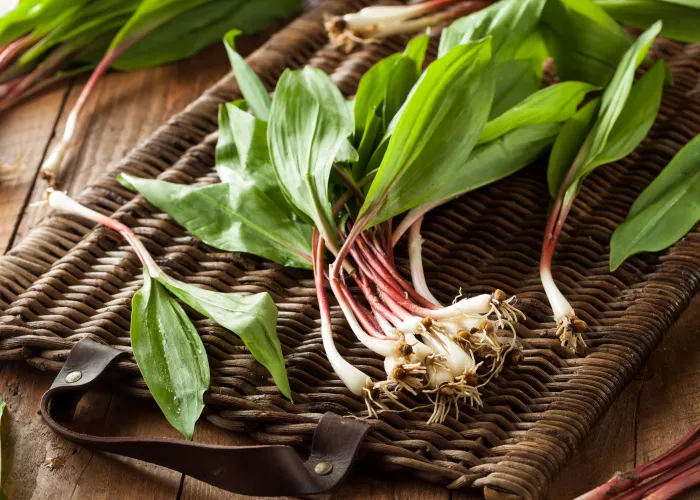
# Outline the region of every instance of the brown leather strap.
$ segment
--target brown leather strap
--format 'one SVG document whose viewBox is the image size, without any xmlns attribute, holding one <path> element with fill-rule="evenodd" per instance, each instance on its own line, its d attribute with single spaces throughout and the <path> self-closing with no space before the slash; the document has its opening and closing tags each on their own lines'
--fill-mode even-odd
<svg viewBox="0 0 700 500">
<path fill-rule="evenodd" d="M 55 433 L 74 443 L 102 451 L 130 457 L 170 468 L 234 493 L 261 496 L 294 496 L 318 494 L 331 490 L 345 478 L 353 463 L 360 445 L 369 429 L 368 425 L 327 412 L 320 421 L 314 434 L 310 458 L 305 463 L 290 446 L 257 446 L 235 447 L 208 445 L 182 440 L 100 437 L 75 432 L 58 423 L 71 419 L 78 403 L 87 390 L 98 380 L 123 352 L 86 339 L 76 344 L 50 389 L 44 395 L 41 402 L 42 416 Z"/>
</svg>

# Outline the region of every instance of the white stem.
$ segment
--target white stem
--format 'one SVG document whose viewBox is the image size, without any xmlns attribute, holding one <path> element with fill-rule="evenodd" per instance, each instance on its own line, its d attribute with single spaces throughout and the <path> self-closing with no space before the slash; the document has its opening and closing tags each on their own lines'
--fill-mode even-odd
<svg viewBox="0 0 700 500">
<path fill-rule="evenodd" d="M 428 287 L 425 277 L 422 259 L 422 247 L 423 239 L 420 232 L 422 221 L 422 216 L 411 227 L 409 237 L 409 258 L 412 281 L 414 287 L 417 292 L 432 303 L 441 306 L 440 302 L 433 296 Z"/>
<path fill-rule="evenodd" d="M 414 354 L 418 362 L 422 362 L 430 355 L 434 353 L 428 346 L 421 342 L 416 338 L 414 334 L 406 334 L 405 339 L 406 343 L 412 347 Z"/>
<path fill-rule="evenodd" d="M 410 6 L 378 6 L 366 7 L 355 13 L 350 13 L 343 16 L 347 29 L 352 30 L 358 30 L 386 23 L 394 23 L 417 16 L 425 12 L 429 12 L 434 7 L 421 4 Z"/>
<path fill-rule="evenodd" d="M 558 288 L 554 280 L 550 269 L 544 269 L 540 268 L 540 277 L 548 299 L 552 308 L 555 320 L 558 322 L 569 316 L 575 316 L 575 311 Z"/>
<path fill-rule="evenodd" d="M 358 396 L 364 396 L 364 390 L 371 385 L 371 379 L 365 374 L 345 360 L 338 352 L 334 342 L 330 322 L 323 322 L 321 330 L 324 349 L 334 371 L 349 390 L 354 394 Z"/>
<path fill-rule="evenodd" d="M 491 309 L 491 295 L 487 294 L 483 294 L 471 298 L 463 299 L 452 305 L 439 310 L 431 311 L 430 316 L 431 318 L 440 320 L 462 315 L 480 315 L 487 314 Z"/>
</svg>

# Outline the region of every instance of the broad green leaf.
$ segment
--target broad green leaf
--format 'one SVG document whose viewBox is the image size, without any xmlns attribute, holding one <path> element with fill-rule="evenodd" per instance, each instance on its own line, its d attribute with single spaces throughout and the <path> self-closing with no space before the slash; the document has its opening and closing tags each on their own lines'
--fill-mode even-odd
<svg viewBox="0 0 700 500">
<path fill-rule="evenodd" d="M 623 108 L 610 132 L 605 145 L 595 157 L 591 158 L 582 174 L 583 175 L 597 166 L 615 161 L 626 156 L 634 150 L 647 135 L 656 117 L 661 101 L 664 82 L 668 73 L 668 69 L 663 61 L 659 61 L 638 81 L 633 85 Z"/>
<path fill-rule="evenodd" d="M 456 45 L 477 41 L 488 36 L 492 36 L 492 50 L 494 61 L 501 61 L 511 59 L 536 26 L 543 10 L 546 0 L 502 0 L 486 8 L 457 20 L 442 32 L 438 53 L 438 57 L 443 57 Z"/>
<path fill-rule="evenodd" d="M 228 31 L 224 38 L 224 43 L 232 68 L 240 89 L 248 104 L 257 118 L 264 121 L 268 121 L 271 104 L 271 100 L 268 92 L 261 80 L 244 59 L 235 49 L 235 38 L 242 33 L 239 29 Z"/>
<path fill-rule="evenodd" d="M 566 177 L 597 118 L 600 108 L 600 98 L 596 98 L 587 104 L 565 123 L 553 146 L 548 165 L 548 184 L 552 198 L 556 198 Z"/>
<path fill-rule="evenodd" d="M 328 75 L 323 70 L 307 67 L 299 71 L 286 70 L 278 82 L 271 110 L 268 131 L 268 143 L 274 168 L 286 196 L 299 211 L 315 223 L 327 241 L 334 241 L 336 237 L 329 199 L 329 178 L 332 165 L 341 147 L 353 130 L 353 119 L 342 95 Z"/>
<path fill-rule="evenodd" d="M 610 82 L 600 100 L 600 108 L 595 118 L 588 114 L 579 114 L 575 124 L 565 127 L 555 144 L 550 161 L 548 176 L 551 194 L 558 193 L 563 182 L 568 177 L 564 189 L 577 191 L 583 178 L 599 165 L 617 160 L 629 153 L 644 137 L 652 124 L 658 108 L 666 70 L 663 64 L 657 65 L 635 85 L 636 90 L 632 93 L 635 71 L 646 55 L 649 47 L 661 28 L 662 23 L 658 22 L 638 38 L 624 55 Z"/>
<path fill-rule="evenodd" d="M 361 78 L 354 101 L 355 144 L 362 138 L 365 127 L 371 117 L 382 104 L 385 98 L 389 81 L 396 62 L 404 57 L 402 54 L 397 53 L 387 57 L 374 64 Z"/>
<path fill-rule="evenodd" d="M 422 71 L 428 46 L 430 41 L 430 36 L 426 34 L 411 39 L 408 43 L 406 48 L 404 51 L 404 56 L 415 62 L 416 67 L 416 72 L 420 75 Z"/>
<path fill-rule="evenodd" d="M 310 268 L 311 242 L 311 228 L 302 222 L 293 219 L 288 206 L 281 207 L 249 180 L 243 179 L 201 187 L 195 187 L 170 183 L 162 181 L 142 179 L 123 174 L 118 179 L 126 186 L 139 192 L 151 203 L 172 217 L 192 234 L 207 244 L 226 251 L 243 252 L 254 254 L 284 265 L 301 268 Z"/>
<path fill-rule="evenodd" d="M 408 57 L 402 57 L 396 61 L 390 73 L 388 83 L 385 92 L 383 104 L 382 123 L 385 129 L 399 111 L 409 95 L 414 85 L 420 77 L 420 72 L 416 67 L 416 62 Z"/>
<path fill-rule="evenodd" d="M 23 0 L 12 10 L 0 18 L 0 46 L 11 42 L 22 36 L 27 34 L 42 23 L 48 22 L 53 19 L 60 16 L 63 11 L 70 8 L 73 4 L 73 0 Z"/>
<path fill-rule="evenodd" d="M 0 445 L 0 500 L 7 500 L 7 498 L 3 491 L 1 483 L 2 481 L 2 448 Z M 0 431 L 2 428 L 2 417 L 6 408 L 6 404 L 2 397 L 0 397 Z M 0 434 L 0 442 L 2 436 Z"/>
<path fill-rule="evenodd" d="M 353 163 L 358 161 L 359 157 L 358 151 L 354 147 L 350 141 L 346 139 L 342 144 L 336 156 L 334 161 L 337 163 Z"/>
<path fill-rule="evenodd" d="M 643 252 L 653 252 L 665 249 L 675 243 L 692 229 L 700 219 L 700 134 L 686 144 L 661 173 L 641 194 L 632 206 L 626 220 L 614 232 L 611 240 L 610 261 L 611 272 L 617 269 L 628 257 Z"/>
<path fill-rule="evenodd" d="M 541 88 L 541 77 L 534 69 L 533 61 L 522 59 L 517 59 L 500 62 L 494 65 L 493 70 L 495 73 L 495 93 L 489 118 L 491 121 L 522 101 Z"/>
<path fill-rule="evenodd" d="M 525 126 L 509 131 L 495 140 L 475 147 L 466 163 L 456 171 L 449 181 L 443 184 L 439 193 L 435 198 L 442 202 L 509 176 L 533 162 L 544 153 L 554 141 L 562 126 L 558 122 Z"/>
<path fill-rule="evenodd" d="M 281 208 L 287 207 L 287 201 L 282 193 L 274 173 L 267 143 L 267 123 L 247 113 L 234 103 L 227 103 L 220 106 L 219 111 L 219 136 L 216 149 L 216 169 L 222 182 L 237 182 L 242 178 L 252 181 L 258 189 L 266 194 L 275 204 Z"/>
<path fill-rule="evenodd" d="M 253 33 L 285 17 L 299 6 L 300 0 L 283 0 L 275 2 L 274 6 L 255 0 L 203 0 L 168 0 L 164 2 L 160 0 L 148 0 L 150 4 L 163 4 L 175 2 L 177 14 L 173 16 L 174 11 L 168 11 L 167 16 L 157 7 L 138 23 L 131 26 L 132 31 L 125 34 L 126 25 L 115 39 L 122 37 L 120 44 L 138 39 L 111 67 L 122 70 L 133 70 L 158 65 L 188 57 L 195 54 L 205 47 L 219 42 L 226 33 L 233 28 L 239 28 L 245 33 Z M 144 33 L 145 29 L 145 35 L 139 39 L 137 33 Z M 150 21 L 156 22 L 155 26 L 150 25 Z M 118 45 L 113 42 L 112 47 Z"/>
<path fill-rule="evenodd" d="M 213 0 L 142 0 L 137 10 L 111 42 L 110 51 L 125 42 L 143 37 L 156 28 L 166 23 L 177 16 L 193 8 Z"/>
<path fill-rule="evenodd" d="M 169 422 L 188 439 L 192 439 L 196 422 L 204 406 L 203 395 L 209 386 L 210 378 L 208 359 L 202 342 L 194 326 L 183 309 L 162 284 L 150 277 L 144 268 L 144 285 L 132 298 L 131 331 L 131 343 L 135 359 L 148 388 Z"/>
<path fill-rule="evenodd" d="M 548 0 L 543 11 L 539 28 L 556 63 L 557 71 L 562 80 L 575 80 L 587 82 L 599 86 L 606 85 L 623 55 L 630 46 L 632 38 L 605 11 L 590 0 Z"/>
<path fill-rule="evenodd" d="M 467 159 L 488 118 L 494 91 L 493 72 L 485 71 L 491 55 L 489 38 L 479 42 L 456 46 L 446 55 L 430 65 L 414 89 L 396 123 L 380 167 L 372 183 L 359 215 L 371 218 L 369 225 L 374 225 L 414 207 L 430 202 L 444 182 L 450 182 L 450 177 Z"/>
<path fill-rule="evenodd" d="M 34 32 L 43 31 L 47 34 L 37 43 L 24 53 L 18 61 L 19 67 L 24 66 L 36 61 L 50 50 L 63 42 L 72 42 L 79 38 L 81 46 L 89 43 L 103 35 L 109 33 L 113 36 L 115 31 L 122 27 L 135 11 L 141 0 L 103 0 L 91 2 L 81 1 L 65 12 L 55 20 L 37 28 Z"/>
<path fill-rule="evenodd" d="M 563 82 L 545 88 L 536 92 L 495 119 L 489 121 L 484 128 L 477 144 L 489 142 L 521 126 L 528 125 L 563 122 L 567 120 L 575 114 L 579 105 L 587 93 L 596 90 L 594 86 L 580 82 Z"/>
<path fill-rule="evenodd" d="M 281 348 L 276 332 L 278 313 L 277 307 L 268 293 L 260 293 L 252 295 L 242 295 L 231 293 L 220 293 L 203 289 L 165 276 L 155 278 L 178 298 L 198 312 L 236 334 L 244 343 L 256 360 L 268 369 L 281 392 L 291 401 L 292 397 Z"/>
<path fill-rule="evenodd" d="M 659 19 L 663 21 L 662 35 L 677 40 L 692 43 L 700 43 L 700 3 L 696 0 L 677 1 L 661 0 L 594 0 L 601 7 L 611 16 L 619 22 L 642 29 L 646 29 Z"/>
<path fill-rule="evenodd" d="M 364 176 L 366 172 L 366 168 L 375 149 L 374 148 L 377 138 L 380 137 L 382 121 L 380 116 L 377 113 L 377 109 L 373 108 L 368 116 L 367 122 L 364 127 L 360 142 L 357 149 L 358 157 L 357 161 L 352 168 L 352 174 L 354 179 L 358 180 Z"/>
</svg>

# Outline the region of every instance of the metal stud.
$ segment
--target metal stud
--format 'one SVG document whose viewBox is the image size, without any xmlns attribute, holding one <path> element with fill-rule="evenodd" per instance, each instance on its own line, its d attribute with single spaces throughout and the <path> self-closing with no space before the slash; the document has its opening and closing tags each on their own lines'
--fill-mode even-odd
<svg viewBox="0 0 700 500">
<path fill-rule="evenodd" d="M 314 471 L 316 474 L 321 475 L 327 475 L 332 472 L 333 466 L 330 462 L 327 462 L 323 461 L 325 462 L 320 462 L 315 466 Z"/>
<path fill-rule="evenodd" d="M 70 372 L 65 379 L 67 383 L 74 383 L 81 379 L 82 375 L 81 371 L 78 370 Z"/>
</svg>

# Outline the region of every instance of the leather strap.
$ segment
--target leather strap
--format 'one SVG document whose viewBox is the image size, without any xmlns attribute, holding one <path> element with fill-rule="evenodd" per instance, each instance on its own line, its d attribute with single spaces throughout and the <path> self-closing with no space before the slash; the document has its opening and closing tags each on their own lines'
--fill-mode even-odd
<svg viewBox="0 0 700 500">
<path fill-rule="evenodd" d="M 292 496 L 311 495 L 326 492 L 337 486 L 347 475 L 355 459 L 357 452 L 369 429 L 368 425 L 327 412 L 321 419 L 314 434 L 310 458 L 305 463 L 291 447 L 278 445 L 233 447 L 201 444 L 184 440 L 101 437 L 74 432 L 58 422 L 71 420 L 78 403 L 83 396 L 124 352 L 84 339 L 76 344 L 51 387 L 44 395 L 41 402 L 41 411 L 46 422 L 55 433 L 71 442 L 94 449 L 138 459 L 173 469 L 234 493 L 259 496 Z"/>
</svg>

